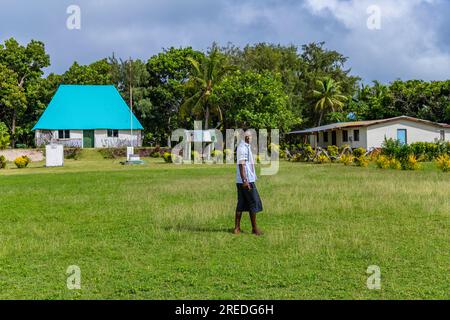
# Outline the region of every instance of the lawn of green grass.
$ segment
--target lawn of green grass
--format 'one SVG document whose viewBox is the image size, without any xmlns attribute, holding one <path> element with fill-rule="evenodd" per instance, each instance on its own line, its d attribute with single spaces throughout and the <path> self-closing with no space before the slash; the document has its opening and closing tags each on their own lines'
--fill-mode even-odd
<svg viewBox="0 0 450 320">
<path fill-rule="evenodd" d="M 265 210 L 258 218 L 265 235 L 261 237 L 252 236 L 247 215 L 243 220 L 244 233 L 238 237 L 229 233 L 233 225 L 235 202 L 235 166 L 180 166 L 165 164 L 160 160 L 152 160 L 141 166 L 121 166 L 118 160 L 104 160 L 91 154 L 78 161 L 68 160 L 63 168 L 44 168 L 42 163 L 33 163 L 30 168 L 19 170 L 11 167 L 0 171 L 0 299 L 450 299 L 450 176 L 435 169 L 433 164 L 425 164 L 423 170 L 412 172 L 326 165 L 317 165 L 282 162 L 279 175 L 259 178 L 258 185 Z M 69 265 L 78 265 L 81 269 L 81 290 L 68 290 L 66 286 L 66 270 Z M 381 267 L 381 290 L 370 290 L 366 287 L 367 269 L 371 264 Z"/>
</svg>

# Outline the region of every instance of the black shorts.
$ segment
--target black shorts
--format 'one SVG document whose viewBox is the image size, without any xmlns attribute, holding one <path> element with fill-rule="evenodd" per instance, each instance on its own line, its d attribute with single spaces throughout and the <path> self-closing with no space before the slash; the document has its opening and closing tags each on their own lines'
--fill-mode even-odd
<svg viewBox="0 0 450 320">
<path fill-rule="evenodd" d="M 237 193 L 238 199 L 236 211 L 239 212 L 244 212 L 257 213 L 263 211 L 262 201 L 261 200 L 255 184 L 256 183 L 250 183 L 251 189 L 249 190 L 244 188 L 243 185 L 238 183 L 237 186 Z"/>
</svg>

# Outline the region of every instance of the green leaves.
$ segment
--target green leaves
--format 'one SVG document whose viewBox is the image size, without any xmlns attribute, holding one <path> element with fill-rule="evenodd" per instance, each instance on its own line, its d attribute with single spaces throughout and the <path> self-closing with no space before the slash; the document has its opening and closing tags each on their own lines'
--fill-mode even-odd
<svg viewBox="0 0 450 320">
<path fill-rule="evenodd" d="M 221 105 L 224 111 L 225 117 L 225 123 L 228 129 L 233 127 L 261 129 L 279 128 L 283 131 L 287 131 L 291 129 L 293 125 L 300 123 L 300 119 L 294 115 L 292 111 L 288 108 L 288 97 L 284 92 L 280 76 L 266 71 L 261 74 L 253 71 L 238 72 L 225 78 L 221 84 L 216 89 L 214 95 L 215 103 Z"/>
<path fill-rule="evenodd" d="M 9 146 L 10 141 L 10 137 L 8 129 L 6 125 L 2 122 L 0 122 L 0 150 L 3 149 L 4 149 Z"/>
</svg>

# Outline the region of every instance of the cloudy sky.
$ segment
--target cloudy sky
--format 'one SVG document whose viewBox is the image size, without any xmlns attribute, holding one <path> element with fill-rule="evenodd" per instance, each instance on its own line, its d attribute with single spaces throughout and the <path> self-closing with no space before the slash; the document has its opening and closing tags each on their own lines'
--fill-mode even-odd
<svg viewBox="0 0 450 320">
<path fill-rule="evenodd" d="M 361 76 L 366 83 L 375 79 L 386 82 L 400 78 L 404 80 L 414 78 L 429 80 L 450 79 L 450 0 L 194 0 L 33 0 L 0 0 L 0 42 L 12 36 L 24 44 L 31 39 L 43 40 L 51 57 L 52 66 L 46 72 L 64 72 L 74 60 L 85 65 L 115 52 L 117 56 L 147 59 L 164 48 L 172 46 L 191 46 L 197 49 L 206 49 L 214 40 L 225 46 L 229 41 L 241 47 L 249 43 L 266 42 L 300 45 L 315 41 L 325 41 L 328 48 L 336 50 L 349 57 L 348 66 L 352 68 L 352 73 Z M 70 30 L 66 27 L 67 9 L 73 3 L 81 8 L 81 30 Z M 368 28 L 368 19 L 374 27 L 377 21 L 373 5 L 380 10 L 380 29 Z"/>
</svg>

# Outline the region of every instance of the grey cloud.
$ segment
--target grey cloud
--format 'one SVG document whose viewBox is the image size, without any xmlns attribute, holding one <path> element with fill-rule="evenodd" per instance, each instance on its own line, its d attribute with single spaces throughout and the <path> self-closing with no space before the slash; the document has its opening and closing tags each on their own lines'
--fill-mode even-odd
<svg viewBox="0 0 450 320">
<path fill-rule="evenodd" d="M 337 50 L 350 57 L 349 64 L 355 74 L 362 76 L 366 82 L 375 79 L 386 81 L 402 78 L 445 79 L 450 72 L 450 62 L 448 32 L 450 24 L 446 16 L 450 9 L 450 3 L 442 0 L 427 1 L 423 0 L 377 1 L 386 5 L 388 14 L 383 23 L 383 30 L 373 32 L 365 28 L 366 12 L 361 0 L 322 0 L 318 1 L 270 0 L 155 0 L 149 1 L 89 0 L 46 0 L 34 1 L 18 0 L 12 1 L 0 0 L 0 42 L 12 36 L 24 43 L 33 38 L 44 41 L 51 56 L 52 64 L 48 71 L 63 72 L 75 61 L 89 63 L 115 53 L 119 56 L 146 59 L 158 52 L 164 47 L 189 45 L 199 49 L 206 49 L 214 41 L 224 44 L 232 42 L 240 46 L 250 43 L 269 42 L 299 45 L 313 41 L 326 41 L 328 48 Z M 66 30 L 66 7 L 74 2 L 82 8 L 82 29 L 78 31 Z M 324 8 L 310 6 L 312 2 L 321 4 Z"/>
</svg>

